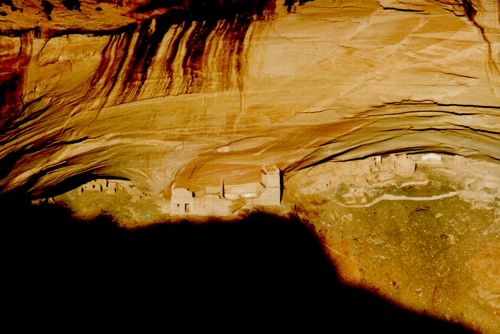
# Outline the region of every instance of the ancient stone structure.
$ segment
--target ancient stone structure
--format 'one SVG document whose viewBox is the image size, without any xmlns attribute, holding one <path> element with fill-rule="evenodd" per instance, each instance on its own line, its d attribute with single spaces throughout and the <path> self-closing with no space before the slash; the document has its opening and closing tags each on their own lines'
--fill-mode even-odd
<svg viewBox="0 0 500 334">
<path fill-rule="evenodd" d="M 22 196 L 38 203 L 63 203 L 88 218 L 107 213 L 124 226 L 182 219 L 186 213 L 229 216 L 256 208 L 296 215 L 315 230 L 345 282 L 370 289 L 413 310 L 460 323 L 480 332 L 497 333 L 500 325 L 498 266 L 500 235 L 499 227 L 500 97 L 500 12 L 497 0 L 375 0 L 310 0 L 288 15 L 286 6 L 273 0 L 208 2 L 187 0 L 178 5 L 152 0 L 109 1 L 79 0 L 74 2 L 14 0 L 0 2 L 0 196 Z M 263 166 L 273 166 L 277 169 L 260 171 Z"/>
<path fill-rule="evenodd" d="M 241 183 L 234 185 L 227 185 L 221 180 L 220 188 L 214 187 L 206 187 L 204 192 L 195 193 L 184 188 L 177 188 L 173 187 L 171 198 L 171 213 L 183 215 L 188 214 L 207 216 L 227 216 L 233 214 L 240 208 L 251 208 L 255 206 L 279 206 L 281 202 L 281 189 L 282 191 L 280 170 L 275 166 L 271 166 L 262 168 L 262 182 Z"/>
</svg>

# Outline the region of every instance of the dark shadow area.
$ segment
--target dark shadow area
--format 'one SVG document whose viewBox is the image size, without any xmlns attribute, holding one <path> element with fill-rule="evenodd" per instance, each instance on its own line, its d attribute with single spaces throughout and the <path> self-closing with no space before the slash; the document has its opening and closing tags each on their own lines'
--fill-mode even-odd
<svg viewBox="0 0 500 334">
<path fill-rule="evenodd" d="M 22 155 L 22 152 L 18 152 L 14 151 L 9 153 L 5 155 L 3 159 L 0 159 L 0 179 L 4 179 L 12 170 L 12 169 L 15 165 Z"/>
<path fill-rule="evenodd" d="M 144 13 L 152 11 L 156 9 L 166 9 L 170 10 L 169 15 L 181 16 L 185 20 L 191 19 L 196 20 L 233 19 L 237 17 L 244 18 L 250 18 L 254 15 L 262 16 L 265 11 L 274 11 L 276 2 L 267 0 L 174 0 L 170 1 L 158 0 L 151 0 L 138 7 L 135 12 Z"/>
<path fill-rule="evenodd" d="M 287 332 L 306 326 L 308 332 L 362 333 L 367 332 L 394 333 L 466 333 L 463 328 L 403 310 L 363 290 L 347 287 L 338 282 L 334 268 L 324 254 L 316 237 L 298 220 L 287 221 L 258 213 L 239 223 L 210 223 L 198 225 L 184 223 L 173 225 L 163 224 L 133 231 L 118 228 L 105 217 L 86 223 L 73 220 L 66 211 L 46 205 L 32 208 L 20 202 L 3 198 L 2 211 L 6 214 L 2 220 L 1 242 L 5 249 L 2 255 L 4 266 L 3 275 L 8 281 L 2 285 L 3 302 L 8 304 L 10 311 L 28 318 L 33 314 L 46 314 L 48 321 L 56 322 L 70 314 L 88 323 L 100 315 L 107 317 L 116 314 L 133 318 L 141 314 L 164 321 L 165 330 L 181 324 L 189 332 L 192 328 L 223 329 L 239 332 L 249 327 L 264 330 Z"/>
<path fill-rule="evenodd" d="M 110 181 L 122 180 L 123 181 L 128 181 L 129 179 L 123 177 L 107 176 L 101 176 L 90 173 L 84 173 L 69 177 L 60 183 L 46 188 L 42 191 L 33 193 L 33 197 L 44 198 L 54 197 L 65 193 L 72 190 L 83 186 L 87 183 L 95 180 L 102 179 Z"/>
</svg>

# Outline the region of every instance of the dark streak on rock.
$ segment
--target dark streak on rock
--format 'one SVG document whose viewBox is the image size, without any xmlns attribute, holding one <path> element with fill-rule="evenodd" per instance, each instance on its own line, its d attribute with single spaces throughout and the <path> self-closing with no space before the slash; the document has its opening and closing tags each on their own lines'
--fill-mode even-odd
<svg viewBox="0 0 500 334">
<path fill-rule="evenodd" d="M 272 1 L 259 1 L 252 10 L 244 6 L 231 8 L 209 17 L 196 6 L 182 11 L 175 7 L 165 15 L 143 21 L 133 32 L 129 29 L 126 33 L 129 43 L 135 34 L 137 42 L 133 46 L 134 50 L 129 50 L 128 42 L 124 48 L 117 46 L 115 55 L 108 54 L 111 46 L 107 46 L 103 54 L 103 62 L 100 67 L 93 82 L 97 82 L 107 70 L 109 66 L 113 66 L 112 70 L 108 71 L 111 82 L 116 82 L 116 78 L 123 69 L 124 82 L 122 86 L 117 88 L 121 91 L 118 103 L 124 103 L 136 100 L 140 97 L 141 91 L 147 79 L 149 70 L 167 33 L 173 29 L 172 39 L 169 43 L 167 53 L 162 65 L 167 80 L 163 87 L 158 88 L 159 94 L 170 95 L 176 86 L 176 94 L 196 93 L 201 91 L 206 84 L 206 75 L 209 70 L 207 61 L 204 57 L 208 48 L 207 37 L 217 29 L 218 42 L 222 45 L 222 58 L 218 63 L 222 68 L 216 72 L 223 74 L 221 85 L 224 90 L 229 90 L 232 73 L 239 75 L 242 68 L 242 55 L 244 47 L 244 39 L 252 21 L 266 18 L 272 10 Z M 174 79 L 174 71 L 173 64 L 177 57 L 182 57 L 182 79 Z M 133 55 L 131 59 L 124 64 L 127 52 Z M 121 64 L 117 66 L 110 64 L 110 59 Z M 174 87 L 174 80 L 183 80 Z M 114 43 L 114 37 L 110 39 L 110 45 Z M 179 54 L 182 50 L 186 50 L 185 54 Z M 185 39 L 185 45 L 179 44 Z"/>
<path fill-rule="evenodd" d="M 473 0 L 462 0 L 466 15 L 470 22 L 476 26 L 479 30 L 484 40 L 487 44 L 488 48 L 488 59 L 490 63 L 495 70 L 497 74 L 500 74 L 500 70 L 499 65 L 495 61 L 495 56 L 493 55 L 492 44 L 485 28 L 476 20 L 477 10 L 474 6 Z"/>
<path fill-rule="evenodd" d="M 381 7 L 385 10 L 393 10 L 403 12 L 407 12 L 421 14 L 428 14 L 424 11 L 426 10 L 413 9 L 407 8 L 387 7 L 385 7 L 381 5 Z"/>
<path fill-rule="evenodd" d="M 462 0 L 464 9 L 465 9 L 466 15 L 470 21 L 474 23 L 475 17 L 477 13 L 476 9 L 475 9 L 470 0 Z"/>
<path fill-rule="evenodd" d="M 186 49 L 187 51 L 183 59 L 184 78 L 188 81 L 187 87 L 189 93 L 198 91 L 203 82 L 203 53 L 204 53 L 208 36 L 215 27 L 218 22 L 211 20 L 197 23 L 192 34 L 187 42 Z"/>
<path fill-rule="evenodd" d="M 22 76 L 18 73 L 12 73 L 8 76 L 2 75 L 0 77 L 0 128 L 2 128 L 11 122 L 16 116 L 13 112 L 12 106 L 19 105 L 20 93 L 19 87 L 22 81 Z"/>
<path fill-rule="evenodd" d="M 103 107 L 109 95 L 116 83 L 119 74 L 124 64 L 126 56 L 135 29 L 136 29 L 135 25 L 126 26 L 126 29 L 122 29 L 120 34 L 111 35 L 108 43 L 105 47 L 102 53 L 102 60 L 91 81 L 90 85 L 91 89 L 86 94 L 82 101 L 89 101 L 100 96 L 104 98 L 104 102 L 100 105 Z M 104 84 L 100 86 L 98 81 L 102 81 Z M 107 72 L 108 74 L 106 78 L 103 77 Z"/>
<path fill-rule="evenodd" d="M 121 92 L 117 103 L 134 101 L 138 98 L 147 79 L 148 71 L 158 52 L 159 48 L 167 33 L 172 29 L 173 37 L 168 46 L 167 54 L 162 65 L 167 79 L 163 86 L 154 90 L 160 95 L 169 95 L 175 87 L 175 94 L 195 93 L 208 86 L 207 74 L 210 70 L 208 60 L 204 58 L 209 47 L 217 47 L 221 54 L 221 58 L 213 70 L 223 76 L 218 83 L 220 89 L 226 90 L 230 88 L 232 77 L 235 72 L 238 77 L 243 66 L 244 39 L 251 23 L 255 20 L 264 20 L 274 13 L 275 1 L 267 0 L 226 0 L 220 3 L 207 1 L 198 3 L 188 2 L 187 6 L 181 7 L 169 5 L 170 10 L 162 16 L 156 17 L 153 28 L 153 19 L 146 20 L 138 24 L 131 24 L 112 31 L 54 30 L 17 30 L 1 31 L 11 37 L 21 37 L 23 46 L 20 56 L 16 59 L 2 60 L 2 68 L 9 68 L 2 76 L 0 87 L 0 126 L 6 131 L 19 116 L 23 109 L 21 98 L 24 74 L 24 68 L 29 61 L 30 55 L 24 54 L 29 48 L 27 44 L 34 38 L 57 37 L 72 34 L 85 34 L 97 36 L 110 36 L 108 45 L 103 50 L 101 63 L 91 81 L 90 88 L 82 101 L 91 101 L 99 96 L 108 97 L 110 92 L 115 88 Z M 181 77 L 182 82 L 175 82 L 173 65 L 177 57 L 181 57 L 182 67 Z M 207 45 L 207 38 L 216 28 L 218 36 L 214 46 Z M 54 6 L 49 1 L 43 0 L 44 13 L 49 16 Z M 65 1 L 67 9 L 78 10 L 77 1 Z M 122 87 L 115 87 L 119 78 L 124 78 Z M 149 5 L 162 6 L 163 2 L 150 1 Z M 137 42 L 130 45 L 134 37 L 137 37 Z M 132 54 L 131 59 L 127 59 L 127 54 Z M 181 55 L 181 49 L 187 51 Z M 106 101 L 100 105 L 105 106 Z"/>
<path fill-rule="evenodd" d="M 26 68 L 29 63 L 31 55 L 31 48 L 34 35 L 34 31 L 29 31 L 20 36 L 21 43 L 19 51 L 16 55 L 4 56 L 0 56 L 0 134 L 6 131 L 15 123 L 17 119 L 22 113 L 22 98 L 25 73 Z"/>
<path fill-rule="evenodd" d="M 249 23 L 244 23 L 240 25 L 235 30 L 234 36 L 235 44 L 232 45 L 234 45 L 236 50 L 235 54 L 238 55 L 236 66 L 236 70 L 238 74 L 238 78 L 240 78 L 240 75 L 243 68 L 243 61 L 244 41 Z M 239 80 L 238 85 L 240 90 L 242 89 L 241 85 L 243 84 Z"/>
<path fill-rule="evenodd" d="M 152 19 L 143 22 L 138 28 L 136 32 L 138 35 L 138 40 L 134 50 L 134 56 L 131 63 L 128 65 L 124 87 L 122 87 L 122 96 L 127 97 L 129 92 L 134 91 L 130 100 L 134 100 L 147 79 L 147 72 L 152 62 L 165 35 L 172 26 L 172 22 L 168 20 L 157 20 L 155 30 L 151 32 Z M 128 37 L 131 38 L 132 34 Z"/>
<path fill-rule="evenodd" d="M 186 23 L 179 26 L 179 25 L 175 27 L 174 36 L 176 36 L 169 46 L 168 51 L 169 53 L 164 64 L 163 63 L 164 68 L 167 72 L 169 80 L 164 90 L 164 94 L 168 94 L 172 89 L 174 83 L 172 79 L 173 71 L 174 70 L 172 66 L 183 35 L 185 34 L 188 28 L 188 24 Z M 180 32 L 177 31 L 180 30 Z"/>
</svg>

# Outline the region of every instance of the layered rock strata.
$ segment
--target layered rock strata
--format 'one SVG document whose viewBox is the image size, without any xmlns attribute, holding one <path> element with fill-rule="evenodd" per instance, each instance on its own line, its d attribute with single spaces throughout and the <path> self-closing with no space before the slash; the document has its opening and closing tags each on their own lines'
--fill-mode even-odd
<svg viewBox="0 0 500 334">
<path fill-rule="evenodd" d="M 87 219 L 106 211 L 125 224 L 146 224 L 171 216 L 172 189 L 185 189 L 198 195 L 223 183 L 231 185 L 260 183 L 264 166 L 274 166 L 281 171 L 283 206 L 264 209 L 296 214 L 313 224 L 346 281 L 372 289 L 415 310 L 467 324 L 478 331 L 493 332 L 499 327 L 497 263 L 498 255 L 498 172 L 500 128 L 500 12 L 497 0 L 437 1 L 348 0 L 344 1 L 315 0 L 299 6 L 296 14 L 287 14 L 287 8 L 272 1 L 179 2 L 165 5 L 157 1 L 11 1 L 0 2 L 0 193 L 8 196 L 23 195 L 37 201 L 65 202 Z M 404 270 L 410 262 L 422 272 L 416 284 Z M 442 213 L 443 207 L 457 207 L 456 212 Z M 247 205 L 240 200 L 232 214 Z M 390 268 L 384 277 L 379 267 Z M 404 240 L 411 246 L 397 248 Z"/>
</svg>

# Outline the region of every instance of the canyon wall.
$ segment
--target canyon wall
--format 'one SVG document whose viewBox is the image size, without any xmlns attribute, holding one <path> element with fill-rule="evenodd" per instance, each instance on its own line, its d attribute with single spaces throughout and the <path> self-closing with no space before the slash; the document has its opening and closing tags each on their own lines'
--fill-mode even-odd
<svg viewBox="0 0 500 334">
<path fill-rule="evenodd" d="M 37 26 L 16 27 L 14 14 L 28 16 L 28 11 L 9 13 L 2 23 L 2 114 L 1 155 L 4 174 L 0 184 L 3 193 L 21 188 L 35 195 L 72 177 L 88 174 L 129 178 L 144 191 L 154 194 L 168 188 L 176 178 L 180 183 L 219 182 L 221 173 L 230 178 L 252 177 L 254 167 L 273 162 L 288 173 L 329 159 L 348 160 L 397 151 L 415 152 L 436 151 L 497 160 L 499 91 L 498 78 L 498 7 L 495 1 L 473 3 L 409 2 L 405 4 L 372 1 L 328 2 L 315 1 L 299 7 L 299 14 L 286 14 L 285 7 L 263 2 L 251 13 L 243 5 L 242 14 L 221 11 L 214 19 L 212 12 L 179 15 L 170 8 L 149 18 L 129 18 L 121 22 L 110 14 L 88 26 L 84 20 L 71 20 L 53 10 L 51 22 L 39 16 Z M 81 15 L 96 12 L 95 8 L 82 7 Z"/>
<path fill-rule="evenodd" d="M 276 165 L 283 173 L 283 200 L 318 231 L 348 283 L 369 287 L 383 284 L 368 273 L 364 277 L 355 266 L 362 262 L 344 255 L 354 250 L 351 240 L 360 236 L 343 236 L 317 225 L 329 220 L 345 223 L 337 207 L 322 208 L 323 201 L 337 201 L 337 205 L 369 205 L 365 202 L 343 203 L 319 186 L 312 189 L 308 173 L 329 184 L 335 169 L 347 169 L 343 179 L 352 178 L 352 187 L 365 187 L 371 177 L 381 182 L 396 180 L 397 188 L 409 182 L 435 181 L 433 175 L 448 178 L 449 193 L 431 188 L 424 197 L 433 203 L 448 193 L 476 206 L 475 194 L 487 202 L 481 210 L 490 212 L 487 237 L 480 239 L 468 253 L 453 263 L 471 263 L 470 277 L 484 273 L 489 282 L 469 283 L 462 292 L 476 291 L 470 297 L 478 302 L 468 314 L 444 304 L 452 299 L 455 282 L 439 287 L 449 299 L 439 304 L 432 284 L 417 288 L 419 297 L 402 297 L 390 289 L 381 289 L 379 293 L 421 312 L 452 319 L 492 334 L 500 325 L 498 278 L 484 266 L 498 256 L 498 220 L 496 188 L 482 183 L 495 184 L 499 176 L 496 167 L 500 159 L 500 5 L 497 0 L 404 0 L 317 0 L 303 3 L 291 14 L 282 3 L 271 1 L 173 2 L 167 6 L 158 1 L 40 1 L 1 1 L 0 15 L 0 193 L 8 196 L 21 194 L 36 199 L 58 195 L 97 178 L 127 180 L 138 193 L 169 203 L 172 186 L 198 191 L 220 185 L 260 181 L 262 166 Z M 392 154 L 421 156 L 429 151 L 458 159 L 429 170 L 424 180 L 411 174 L 408 179 L 382 178 L 393 170 L 358 172 L 364 168 L 350 163 Z M 408 194 L 388 191 L 383 200 L 412 200 Z M 470 172 L 465 165 L 480 171 L 463 182 L 462 177 Z M 485 232 L 479 229 L 466 232 L 474 235 Z M 474 188 L 478 178 L 483 186 Z M 379 267 L 365 270 L 373 274 Z M 472 303 L 467 298 L 458 305 Z M 340 182 L 331 189 L 342 189 Z"/>
</svg>

